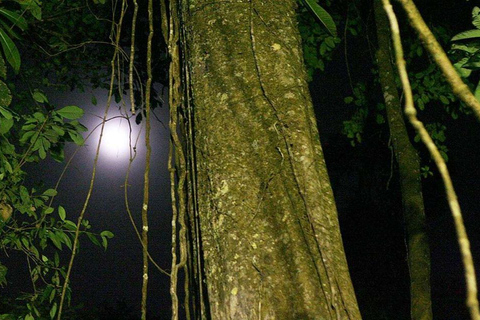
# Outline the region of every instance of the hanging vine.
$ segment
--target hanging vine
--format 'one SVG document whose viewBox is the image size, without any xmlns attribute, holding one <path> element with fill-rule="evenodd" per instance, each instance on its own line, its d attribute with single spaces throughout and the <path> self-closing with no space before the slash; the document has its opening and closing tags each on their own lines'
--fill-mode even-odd
<svg viewBox="0 0 480 320">
<path fill-rule="evenodd" d="M 94 161 L 92 174 L 86 198 L 77 222 L 77 227 L 72 248 L 72 252 L 66 274 L 64 283 L 62 287 L 62 291 L 57 316 L 57 320 L 61 319 L 63 307 L 70 277 L 78 246 L 78 241 L 80 233 L 80 229 L 93 191 L 94 182 L 95 182 L 96 171 L 100 150 L 103 135 L 106 121 L 111 104 L 113 94 L 115 79 L 115 70 L 116 72 L 115 64 L 118 57 L 119 49 L 119 45 L 121 37 L 121 30 L 126 10 L 126 0 L 122 0 L 120 15 L 118 22 L 115 26 L 112 26 L 112 30 L 115 35 L 115 47 L 111 63 L 111 71 L 109 92 L 104 114 Z"/>
<path fill-rule="evenodd" d="M 186 282 L 185 293 L 189 292 L 188 285 L 187 244 L 186 205 L 185 185 L 186 179 L 186 162 L 182 144 L 178 135 L 179 119 L 179 114 L 180 108 L 183 102 L 183 96 L 181 88 L 180 39 L 180 32 L 179 9 L 175 0 L 169 3 L 168 40 L 168 51 L 171 58 L 169 70 L 169 96 L 170 118 L 169 125 L 171 137 L 168 165 L 171 182 L 172 211 L 172 241 L 171 245 L 172 259 L 172 264 L 170 290 L 172 302 L 172 319 L 177 320 L 179 315 L 179 305 L 177 288 L 178 284 L 178 276 L 179 270 L 183 268 L 185 272 Z M 191 316 L 188 301 L 185 305 L 187 317 Z M 177 230 L 177 222 L 181 226 Z M 165 29 L 165 23 L 162 27 Z M 167 31 L 162 33 L 166 35 Z M 178 250 L 179 258 L 177 255 Z"/>
<path fill-rule="evenodd" d="M 147 79 L 145 95 L 145 134 L 146 158 L 144 176 L 144 193 L 142 209 L 142 242 L 143 270 L 142 291 L 141 314 L 141 319 L 146 320 L 148 277 L 148 208 L 149 186 L 150 161 L 151 155 L 150 133 L 151 129 L 150 117 L 151 109 L 151 98 L 152 76 L 152 64 L 151 60 L 152 54 L 152 41 L 154 33 L 153 20 L 153 0 L 148 0 L 148 17 L 149 31 L 147 43 Z"/>
</svg>

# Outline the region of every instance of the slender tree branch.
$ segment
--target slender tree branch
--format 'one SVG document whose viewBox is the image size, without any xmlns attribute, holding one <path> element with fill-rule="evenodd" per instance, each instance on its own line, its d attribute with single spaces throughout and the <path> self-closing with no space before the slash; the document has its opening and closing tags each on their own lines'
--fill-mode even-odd
<svg viewBox="0 0 480 320">
<path fill-rule="evenodd" d="M 408 17 L 410 24 L 417 32 L 424 46 L 430 53 L 443 73 L 444 77 L 450 85 L 453 91 L 465 104 L 471 108 L 480 121 L 480 103 L 472 93 L 467 85 L 462 80 L 451 63 L 442 47 L 438 42 L 433 34 L 426 24 L 417 8 L 412 0 L 398 0 L 403 7 Z"/>
<path fill-rule="evenodd" d="M 147 77 L 145 96 L 146 117 L 145 121 L 146 125 L 145 136 L 146 154 L 146 158 L 144 176 L 144 192 L 142 210 L 142 231 L 143 273 L 142 292 L 141 315 L 141 320 L 146 320 L 147 297 L 148 277 L 148 211 L 149 189 L 149 178 L 150 168 L 151 150 L 150 139 L 151 125 L 150 121 L 152 74 L 152 41 L 154 33 L 153 20 L 153 0 L 148 0 L 148 10 L 149 32 L 147 43 Z"/>
<path fill-rule="evenodd" d="M 477 297 L 477 288 L 475 271 L 469 241 L 457 197 L 448 169 L 444 160 L 423 124 L 416 116 L 416 110 L 414 106 L 412 90 L 408 77 L 403 51 L 398 23 L 394 12 L 389 0 L 382 0 L 384 7 L 389 19 L 390 23 L 397 65 L 405 95 L 405 113 L 430 153 L 437 166 L 443 180 L 448 201 L 455 225 L 459 245 L 465 272 L 465 277 L 467 288 L 467 299 L 466 303 L 472 320 L 480 320 L 479 304 Z"/>
</svg>

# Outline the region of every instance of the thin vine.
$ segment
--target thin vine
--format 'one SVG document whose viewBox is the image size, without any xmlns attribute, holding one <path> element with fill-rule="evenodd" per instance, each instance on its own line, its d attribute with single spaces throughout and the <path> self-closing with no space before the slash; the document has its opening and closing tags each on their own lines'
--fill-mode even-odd
<svg viewBox="0 0 480 320">
<path fill-rule="evenodd" d="M 146 155 L 144 177 L 144 192 L 142 210 L 142 245 L 143 267 L 142 293 L 141 310 L 141 319 L 146 320 L 148 277 L 148 264 L 149 260 L 148 255 L 148 214 L 149 180 L 151 153 L 150 135 L 151 127 L 150 119 L 152 76 L 152 64 L 151 60 L 152 54 L 152 41 L 154 33 L 153 20 L 153 0 L 148 0 L 148 13 L 149 31 L 147 43 L 147 77 L 145 96 L 145 129 L 145 135 Z"/>
<path fill-rule="evenodd" d="M 135 53 L 135 42 L 136 26 L 138 10 L 138 5 L 137 0 L 133 0 L 134 6 L 134 11 L 132 20 L 131 33 L 131 45 L 130 50 L 129 73 L 129 89 L 131 105 L 131 112 L 134 116 L 135 112 L 135 104 L 134 93 L 133 76 L 133 72 Z"/>
<path fill-rule="evenodd" d="M 112 26 L 113 31 L 116 31 L 115 44 L 115 48 L 111 63 L 111 75 L 109 92 L 101 127 L 100 135 L 95 155 L 92 174 L 88 191 L 83 207 L 78 218 L 77 227 L 72 248 L 72 252 L 64 282 L 62 289 L 61 297 L 57 316 L 57 320 L 61 319 L 62 312 L 69 280 L 74 261 L 77 251 L 79 237 L 81 225 L 93 191 L 93 187 L 95 179 L 97 166 L 104 129 L 113 94 L 113 90 L 115 78 L 115 62 L 118 56 L 121 31 L 123 20 L 126 10 L 126 0 L 123 0 L 120 14 L 119 21 L 115 28 Z"/>
<path fill-rule="evenodd" d="M 172 302 L 172 320 L 178 320 L 179 304 L 177 291 L 178 273 L 179 269 L 184 268 L 186 277 L 188 277 L 187 263 L 187 237 L 185 193 L 186 168 L 185 157 L 181 141 L 177 133 L 178 127 L 178 121 L 179 107 L 182 103 L 181 74 L 179 44 L 180 24 L 177 3 L 171 0 L 169 10 L 168 51 L 170 55 L 171 59 L 169 70 L 169 96 L 170 118 L 169 126 L 171 137 L 168 165 L 170 174 L 171 184 L 172 210 L 173 210 L 172 221 L 172 263 L 170 291 Z M 177 220 L 180 225 L 180 229 L 178 230 L 179 242 L 177 245 Z M 178 165 L 178 185 L 176 182 L 176 170 L 175 165 Z M 177 250 L 179 248 L 180 258 L 177 258 Z M 189 313 L 189 307 L 186 303 L 186 312 Z"/>
</svg>

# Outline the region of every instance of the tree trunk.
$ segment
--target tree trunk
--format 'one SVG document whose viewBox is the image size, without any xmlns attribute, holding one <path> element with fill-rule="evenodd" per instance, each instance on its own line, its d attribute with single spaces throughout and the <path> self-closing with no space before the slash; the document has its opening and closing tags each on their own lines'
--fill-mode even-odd
<svg viewBox="0 0 480 320">
<path fill-rule="evenodd" d="M 296 19 L 296 0 L 232 1 L 188 0 L 184 23 L 190 80 L 194 110 L 194 142 L 196 162 L 196 194 L 200 224 L 201 252 L 208 295 L 208 308 L 211 319 L 361 319 L 345 258 L 334 199 L 325 165 L 306 77 Z"/>
<path fill-rule="evenodd" d="M 381 85 L 385 100 L 387 117 L 396 161 L 398 164 L 402 197 L 404 218 L 408 243 L 408 262 L 410 277 L 411 311 L 411 318 L 415 320 L 427 320 L 432 319 L 430 276 L 430 253 L 426 226 L 424 206 L 422 194 L 419 157 L 409 138 L 403 117 L 402 109 L 395 81 L 393 68 L 390 57 L 390 33 L 388 21 L 381 0 L 375 0 L 375 15 L 378 42 L 377 61 Z"/>
</svg>

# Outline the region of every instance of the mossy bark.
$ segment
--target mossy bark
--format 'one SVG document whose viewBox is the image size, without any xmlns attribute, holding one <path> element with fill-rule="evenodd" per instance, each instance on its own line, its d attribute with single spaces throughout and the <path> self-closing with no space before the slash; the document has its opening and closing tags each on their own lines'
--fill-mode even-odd
<svg viewBox="0 0 480 320">
<path fill-rule="evenodd" d="M 377 63 L 379 71 L 379 78 L 385 101 L 387 117 L 396 161 L 398 165 L 403 206 L 403 211 L 407 237 L 408 251 L 408 260 L 410 279 L 411 309 L 411 319 L 418 320 L 427 320 L 432 319 L 431 290 L 430 281 L 430 252 L 426 226 L 424 205 L 422 193 L 419 156 L 410 141 L 403 116 L 402 109 L 395 81 L 394 72 L 390 55 L 390 31 L 388 21 L 381 0 L 375 0 L 375 17 L 377 29 L 378 48 L 377 53 Z"/>
<path fill-rule="evenodd" d="M 300 35 L 297 28 L 295 0 L 233 1 L 188 0 L 184 23 L 194 109 L 194 141 L 196 161 L 196 191 L 208 301 L 212 319 L 361 319 L 345 258 L 334 199 L 325 165 L 303 63 Z"/>
</svg>

